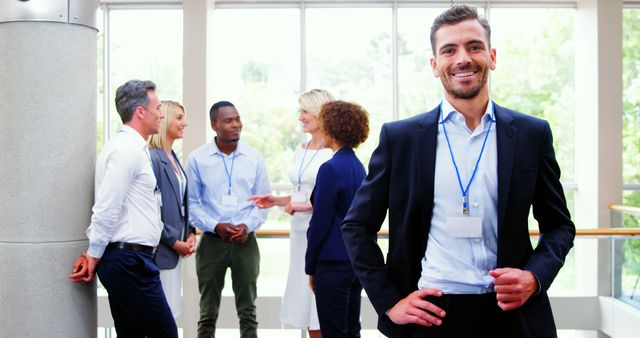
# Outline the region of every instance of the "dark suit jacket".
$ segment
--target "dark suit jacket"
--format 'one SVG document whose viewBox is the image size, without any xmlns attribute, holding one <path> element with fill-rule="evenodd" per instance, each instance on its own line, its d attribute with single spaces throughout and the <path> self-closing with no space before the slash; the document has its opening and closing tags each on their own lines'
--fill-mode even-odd
<svg viewBox="0 0 640 338">
<path fill-rule="evenodd" d="M 309 276 L 314 274 L 318 261 L 350 261 L 346 250 L 340 229 L 342 221 L 350 206 L 352 201 L 366 174 L 364 167 L 351 148 L 342 148 L 336 152 L 332 158 L 320 166 L 316 179 L 316 183 L 311 197 L 313 212 L 307 232 L 308 244 L 305 259 L 305 271 Z"/>
<path fill-rule="evenodd" d="M 190 233 L 195 233 L 195 227 L 189 226 L 188 217 L 187 198 L 189 192 L 185 192 L 184 198 L 180 197 L 180 190 L 179 183 L 170 161 L 164 150 L 155 148 L 149 148 L 153 171 L 156 177 L 158 186 L 161 192 L 162 199 L 161 218 L 164 224 L 160 242 L 155 259 L 159 269 L 171 269 L 175 268 L 179 260 L 179 256 L 172 248 L 177 240 L 185 241 Z M 180 204 L 181 199 L 185 209 L 185 213 L 184 217 L 181 215 Z M 173 151 L 172 153 L 178 166 L 182 169 L 181 165 Z M 181 237 L 181 233 L 185 234 Z"/>
<path fill-rule="evenodd" d="M 386 124 L 382 127 L 379 144 L 370 161 L 369 173 L 343 222 L 343 236 L 355 270 L 379 316 L 378 330 L 392 337 L 404 337 L 412 327 L 395 325 L 384 313 L 416 288 L 421 274 L 421 261 L 425 253 L 433 210 L 434 180 L 439 111 L 439 107 L 429 112 L 407 119 Z M 575 236 L 575 227 L 570 218 L 560 180 L 560 170 L 555 158 L 550 128 L 546 121 L 526 115 L 495 105 L 497 139 L 498 201 L 498 233 L 497 266 L 528 270 L 534 273 L 540 282 L 541 292 L 531 297 L 524 306 L 516 310 L 524 332 L 535 337 L 555 336 L 555 325 L 546 291 L 561 268 Z M 386 264 L 376 241 L 376 235 L 389 209 L 389 250 Z M 531 205 L 541 233 L 536 249 L 532 248 L 528 231 L 528 217 Z"/>
</svg>

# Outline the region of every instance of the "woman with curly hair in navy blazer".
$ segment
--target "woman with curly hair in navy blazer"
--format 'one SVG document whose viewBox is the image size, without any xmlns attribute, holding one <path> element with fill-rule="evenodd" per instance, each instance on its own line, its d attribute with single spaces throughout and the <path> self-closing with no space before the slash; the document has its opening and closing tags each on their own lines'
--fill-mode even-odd
<svg viewBox="0 0 640 338">
<path fill-rule="evenodd" d="M 352 150 L 367 139 L 369 131 L 368 113 L 359 105 L 335 100 L 324 105 L 319 115 L 320 124 L 324 134 L 325 147 L 331 148 L 334 152 L 334 157 L 321 165 L 317 175 L 315 187 L 311 197 L 313 212 L 307 233 L 308 244 L 305 260 L 305 271 L 310 277 L 310 285 L 315 295 L 322 337 L 338 338 L 343 337 L 360 337 L 360 305 L 362 288 L 354 273 L 349 260 L 340 229 L 341 223 L 357 191 L 366 175 L 364 167 Z"/>
</svg>

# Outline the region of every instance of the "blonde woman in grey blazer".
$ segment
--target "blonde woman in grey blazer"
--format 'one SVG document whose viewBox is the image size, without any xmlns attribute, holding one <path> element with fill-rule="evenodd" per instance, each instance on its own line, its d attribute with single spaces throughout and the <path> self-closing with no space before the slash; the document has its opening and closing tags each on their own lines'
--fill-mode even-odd
<svg viewBox="0 0 640 338">
<path fill-rule="evenodd" d="M 175 101 L 162 101 L 161 110 L 164 115 L 159 133 L 152 136 L 149 140 L 149 151 L 153 170 L 157 180 L 157 187 L 160 191 L 162 200 L 161 216 L 164 226 L 155 260 L 160 270 L 160 277 L 165 295 L 174 317 L 178 317 L 181 311 L 182 267 L 180 263 L 182 257 L 187 257 L 195 252 L 195 228 L 189 225 L 189 220 L 187 204 L 187 180 L 186 175 L 172 147 L 175 140 L 183 137 L 184 128 L 187 126 L 184 107 Z"/>
</svg>

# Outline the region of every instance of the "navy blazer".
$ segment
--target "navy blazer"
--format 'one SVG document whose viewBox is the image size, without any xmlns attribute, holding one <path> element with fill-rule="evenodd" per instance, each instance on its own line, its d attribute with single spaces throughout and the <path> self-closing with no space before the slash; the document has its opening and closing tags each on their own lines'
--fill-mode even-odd
<svg viewBox="0 0 640 338">
<path fill-rule="evenodd" d="M 169 158 L 163 149 L 149 148 L 152 166 L 162 198 L 161 217 L 164 225 L 159 246 L 155 259 L 159 269 L 171 269 L 175 268 L 179 260 L 179 256 L 172 248 L 177 240 L 185 241 L 190 233 L 195 233 L 195 228 L 189 225 L 188 218 L 187 198 L 189 192 L 185 191 L 184 198 L 180 196 L 180 191 L 179 182 Z M 181 216 L 180 203 L 181 199 L 185 209 L 185 214 Z M 173 150 L 172 154 L 178 166 L 182 167 Z M 185 235 L 180 236 L 181 232 Z"/>
<path fill-rule="evenodd" d="M 364 167 L 351 148 L 342 148 L 336 152 L 332 158 L 320 166 L 316 179 L 316 183 L 310 200 L 313 206 L 313 212 L 307 232 L 308 244 L 305 259 L 305 272 L 309 275 L 313 275 L 319 260 L 331 261 L 350 261 L 346 250 L 340 229 L 342 221 L 350 206 L 352 201 L 366 174 Z"/>
<path fill-rule="evenodd" d="M 370 161 L 369 173 L 344 220 L 342 231 L 355 270 L 379 316 L 378 329 L 390 337 L 402 337 L 408 334 L 410 326 L 395 325 L 384 313 L 416 289 L 421 273 L 421 261 L 425 253 L 433 210 L 434 180 L 439 111 L 438 107 L 431 111 L 408 119 L 386 124 L 382 127 L 379 144 Z M 530 336 L 540 337 L 555 336 L 556 330 L 550 305 L 546 292 L 562 266 L 566 256 L 573 244 L 576 229 L 570 218 L 560 180 L 560 169 L 555 158 L 550 127 L 546 121 L 500 107 L 494 103 L 497 129 L 498 213 L 497 266 L 524 269 L 533 272 L 540 282 L 541 292 L 533 296 L 516 312 L 524 331 Z M 376 241 L 376 235 L 389 210 L 389 249 L 386 263 Z M 528 232 L 528 216 L 531 205 L 542 234 L 534 251 Z"/>
</svg>

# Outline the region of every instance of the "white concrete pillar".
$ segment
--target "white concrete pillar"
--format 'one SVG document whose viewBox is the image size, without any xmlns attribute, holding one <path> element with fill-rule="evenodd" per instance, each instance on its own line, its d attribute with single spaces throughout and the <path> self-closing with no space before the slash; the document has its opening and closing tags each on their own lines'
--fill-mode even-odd
<svg viewBox="0 0 640 338">
<path fill-rule="evenodd" d="M 183 98 L 185 107 L 188 112 L 189 129 L 183 140 L 183 152 L 185 160 L 194 149 L 207 142 L 207 131 L 210 127 L 209 110 L 212 103 L 207 102 L 208 78 L 208 72 L 209 28 L 215 0 L 185 0 L 182 5 L 183 9 Z"/>
<path fill-rule="evenodd" d="M 96 43 L 95 14 L 98 0 L 54 0 L 42 1 L 4 0 L 0 5 L 0 144 L 0 337 L 96 337 L 96 284 L 75 285 L 68 279 L 74 259 L 89 246 L 84 232 L 88 225 L 93 198 L 93 177 L 95 162 L 96 120 Z"/>
<path fill-rule="evenodd" d="M 622 15 L 623 0 L 579 0 L 576 24 L 576 76 L 575 161 L 577 188 L 574 220 L 578 226 L 606 228 L 617 225 L 611 223 L 611 214 L 608 208 L 609 203 L 620 204 L 622 200 L 623 179 L 622 174 Z M 611 295 L 611 239 L 576 241 L 576 281 L 579 292 L 607 296 Z"/>
<path fill-rule="evenodd" d="M 214 6 L 214 0 L 183 0 L 183 95 L 184 105 L 188 112 L 189 128 L 183 139 L 183 145 L 184 165 L 188 156 L 194 149 L 207 142 L 207 131 L 210 127 L 209 108 L 212 103 L 207 102 L 208 78 L 208 62 L 209 36 L 208 29 Z M 197 337 L 197 325 L 199 318 L 199 294 L 194 255 L 185 261 L 183 272 L 183 310 L 179 322 L 183 330 L 183 337 L 188 338 Z"/>
</svg>

